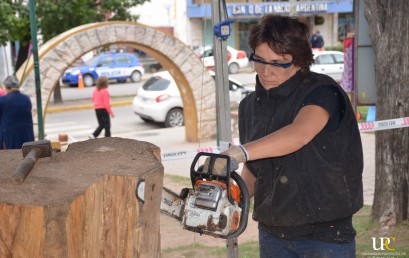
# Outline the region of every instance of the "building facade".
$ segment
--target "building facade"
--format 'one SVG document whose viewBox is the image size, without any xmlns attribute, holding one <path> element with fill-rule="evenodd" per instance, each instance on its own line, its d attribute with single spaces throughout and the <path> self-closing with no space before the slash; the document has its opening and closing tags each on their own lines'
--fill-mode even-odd
<svg viewBox="0 0 409 258">
<path fill-rule="evenodd" d="M 154 27 L 160 28 L 169 31 L 193 49 L 202 46 L 211 45 L 213 41 L 213 27 L 211 17 L 211 0 L 152 0 L 132 9 L 132 13 L 140 15 L 138 22 Z M 324 39 L 326 47 L 339 45 L 349 32 L 353 31 L 353 0 L 327 0 L 305 1 L 300 0 L 295 2 L 295 10 L 298 15 L 304 15 L 307 19 L 311 28 L 311 32 L 315 30 L 319 30 Z M 231 35 L 228 39 L 228 45 L 234 48 L 243 50 L 250 52 L 248 48 L 248 41 L 249 29 L 251 25 L 256 23 L 264 14 L 271 13 L 276 13 L 290 15 L 292 7 L 290 1 L 248 0 L 226 0 L 226 6 L 229 19 L 236 20 L 232 25 L 232 31 Z"/>
<path fill-rule="evenodd" d="M 299 1 L 295 2 L 295 8 L 296 14 L 305 16 L 309 23 L 311 30 L 319 30 L 325 41 L 325 46 L 335 46 L 342 42 L 348 32 L 353 31 L 353 0 L 329 0 L 325 1 L 320 0 L 316 1 Z M 290 1 L 247 0 L 247 1 L 240 0 L 230 1 L 227 0 L 226 6 L 229 19 L 236 20 L 232 27 L 232 34 L 228 41 L 228 45 L 240 49 L 245 50 L 249 52 L 248 43 L 249 27 L 257 22 L 259 18 L 268 13 L 276 13 L 290 15 L 292 7 Z M 194 36 L 195 40 L 190 43 L 194 46 L 195 44 L 206 45 L 212 44 L 213 37 L 211 19 L 211 5 L 209 1 L 199 0 L 188 0 L 187 5 L 187 14 L 193 25 L 197 30 Z"/>
<path fill-rule="evenodd" d="M 14 73 L 13 62 L 11 53 L 11 45 L 9 41 L 5 46 L 0 46 L 0 85 L 2 85 L 4 80 L 7 76 L 11 75 Z"/>
</svg>

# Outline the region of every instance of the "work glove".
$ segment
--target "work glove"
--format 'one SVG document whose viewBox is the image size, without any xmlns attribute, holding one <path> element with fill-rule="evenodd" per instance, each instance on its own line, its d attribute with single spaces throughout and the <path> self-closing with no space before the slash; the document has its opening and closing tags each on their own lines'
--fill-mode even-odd
<svg viewBox="0 0 409 258">
<path fill-rule="evenodd" d="M 230 170 L 229 172 L 236 170 L 239 168 L 239 163 L 243 163 L 249 160 L 249 157 L 247 152 L 243 146 L 241 145 L 235 145 L 233 146 L 227 150 L 221 153 L 230 157 Z M 212 169 L 212 174 L 226 176 L 227 174 L 227 159 L 220 158 L 216 158 L 214 165 Z M 203 171 L 208 171 L 210 163 L 210 157 L 208 157 L 205 162 L 203 169 Z"/>
</svg>

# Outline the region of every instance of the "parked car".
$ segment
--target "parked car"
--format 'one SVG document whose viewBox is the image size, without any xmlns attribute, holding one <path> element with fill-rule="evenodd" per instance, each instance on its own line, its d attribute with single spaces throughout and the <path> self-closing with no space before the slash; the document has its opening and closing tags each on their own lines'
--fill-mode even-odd
<svg viewBox="0 0 409 258">
<path fill-rule="evenodd" d="M 85 87 L 89 87 L 95 84 L 96 79 L 100 76 L 106 76 L 111 80 L 115 80 L 119 82 L 125 82 L 128 78 L 133 82 L 139 82 L 144 74 L 145 72 L 137 56 L 131 53 L 102 53 L 92 58 L 83 66 L 73 67 L 66 70 L 61 79 L 62 83 L 72 86 L 76 86 L 78 83 L 78 77 L 80 72 L 81 72 L 84 84 Z"/>
<path fill-rule="evenodd" d="M 163 123 L 167 127 L 183 126 L 184 124 L 183 105 L 179 90 L 176 83 L 168 71 L 164 71 L 153 74 L 151 78 L 144 83 L 138 90 L 137 95 L 134 97 L 132 106 L 134 113 L 140 117 L 143 121 L 148 122 L 153 121 Z M 238 104 L 245 95 L 254 90 L 254 87 L 244 85 L 230 77 L 229 81 L 230 91 L 230 98 L 233 103 Z M 214 77 L 214 72 L 210 74 Z"/>
<path fill-rule="evenodd" d="M 311 66 L 310 70 L 314 72 L 325 74 L 331 77 L 338 82 L 340 82 L 342 78 L 343 70 L 344 72 L 344 53 L 339 51 L 313 51 L 315 63 Z"/>
<path fill-rule="evenodd" d="M 234 74 L 238 72 L 240 68 L 244 68 L 249 66 L 249 61 L 246 52 L 241 50 L 237 50 L 229 46 L 227 46 L 228 54 L 228 70 L 230 74 Z M 211 46 L 208 46 L 203 49 L 200 49 L 196 50 L 196 53 L 199 54 L 200 59 L 203 61 L 205 67 L 206 67 L 210 70 L 214 70 L 215 62 L 213 54 L 213 50 Z"/>
</svg>

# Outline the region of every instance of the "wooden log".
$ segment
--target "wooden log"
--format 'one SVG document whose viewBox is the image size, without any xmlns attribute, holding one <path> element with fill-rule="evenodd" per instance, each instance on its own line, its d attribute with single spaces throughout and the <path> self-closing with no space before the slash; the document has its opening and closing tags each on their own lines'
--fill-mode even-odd
<svg viewBox="0 0 409 258">
<path fill-rule="evenodd" d="M 160 161 L 160 151 L 158 147 L 147 142 L 111 137 L 80 142 L 69 145 L 66 152 L 56 152 L 50 157 L 39 159 L 24 183 L 20 185 L 13 185 L 10 180 L 14 170 L 22 159 L 21 150 L 0 151 L 0 257 L 85 257 L 160 257 L 160 200 L 163 183 L 163 167 Z M 146 183 L 144 204 L 139 203 L 135 195 L 136 185 L 142 178 Z"/>
</svg>

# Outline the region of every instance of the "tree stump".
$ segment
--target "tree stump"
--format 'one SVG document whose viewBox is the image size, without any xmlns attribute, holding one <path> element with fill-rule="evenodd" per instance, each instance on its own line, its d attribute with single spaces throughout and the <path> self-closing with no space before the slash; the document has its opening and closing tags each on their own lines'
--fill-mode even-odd
<svg viewBox="0 0 409 258">
<path fill-rule="evenodd" d="M 113 137 L 86 141 L 70 144 L 65 152 L 54 153 L 51 157 L 39 159 L 31 172 L 22 185 L 12 185 L 11 177 L 22 158 L 21 150 L 0 151 L 0 257 L 75 257 L 94 258 L 105 257 L 160 257 L 160 201 L 163 182 L 163 167 L 160 161 L 160 148 L 150 143 Z M 139 180 L 145 180 L 145 204 L 138 203 L 135 193 L 136 187 Z"/>
</svg>

